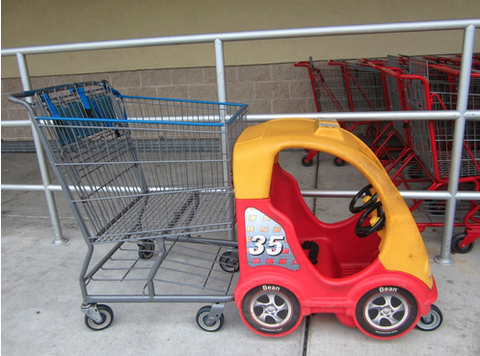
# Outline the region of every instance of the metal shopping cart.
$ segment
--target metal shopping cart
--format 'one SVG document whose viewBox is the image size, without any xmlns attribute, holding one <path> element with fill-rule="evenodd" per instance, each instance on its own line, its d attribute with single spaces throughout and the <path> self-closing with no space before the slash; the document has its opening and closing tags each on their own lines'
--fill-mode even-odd
<svg viewBox="0 0 480 356">
<path fill-rule="evenodd" d="M 234 273 L 237 269 L 237 244 L 234 237 L 235 213 L 231 165 L 233 145 L 246 125 L 246 105 L 236 104 L 138 97 L 120 95 L 106 81 L 73 84 L 30 91 L 12 95 L 10 99 L 26 107 L 87 244 L 88 249 L 80 275 L 80 281 L 86 325 L 93 330 L 103 330 L 112 323 L 114 316 L 112 309 L 103 303 L 144 302 L 189 302 L 212 303 L 198 311 L 196 319 L 199 326 L 206 331 L 217 331 L 223 324 L 223 309 L 226 302 L 233 301 Z"/>
<path fill-rule="evenodd" d="M 374 152 L 381 161 L 396 186 L 402 186 L 409 189 L 447 190 L 453 140 L 453 122 L 432 120 L 407 122 L 395 121 L 386 126 L 379 136 L 379 145 L 374 145 Z M 441 65 L 430 65 L 424 60 L 389 56 L 387 63 L 362 59 L 362 63 L 380 71 L 385 83 L 387 108 L 394 111 L 415 110 L 455 110 L 456 106 L 459 75 L 458 69 Z M 459 189 L 478 191 L 480 186 L 480 145 L 478 141 L 480 127 L 478 122 L 468 119 L 466 123 Z M 480 236 L 480 204 L 475 201 L 462 201 L 457 204 L 455 228 L 464 228 L 464 232 L 456 233 L 452 240 L 452 251 L 458 253 L 468 253 L 473 247 L 473 241 Z M 426 227 L 442 227 L 445 208 L 445 202 L 436 200 L 420 200 L 414 199 L 410 208 L 420 214 L 416 216 L 420 230 Z M 480 105 L 480 74 L 472 72 L 468 104 L 468 109 L 477 109 Z M 388 144 L 395 139 L 396 145 Z"/>
<path fill-rule="evenodd" d="M 448 184 L 453 138 L 453 122 L 433 120 L 429 121 L 414 121 L 406 123 L 396 122 L 389 136 L 396 135 L 401 138 L 404 148 L 399 154 L 389 157 L 386 167 L 397 187 L 402 184 L 407 189 L 412 189 L 412 185 L 419 183 L 429 184 L 422 189 L 435 190 L 445 190 Z M 430 65 L 424 60 L 409 59 L 409 74 L 404 74 L 402 69 L 393 67 L 377 66 L 386 78 L 389 100 L 393 110 L 455 110 L 456 106 L 459 71 L 446 66 Z M 463 149 L 459 190 L 480 190 L 480 153 L 478 142 L 479 127 L 477 122 L 467 119 Z M 455 227 L 466 229 L 452 238 L 452 250 L 457 253 L 466 253 L 473 248 L 472 242 L 480 236 L 480 205 L 476 201 L 466 202 L 462 201 L 457 206 Z M 412 211 L 416 210 L 427 220 L 418 222 L 419 228 L 443 226 L 443 217 L 446 204 L 442 201 L 413 200 Z M 480 96 L 480 76 L 472 72 L 468 105 L 469 109 L 478 108 Z M 388 149 L 377 153 L 388 152 Z"/>
<path fill-rule="evenodd" d="M 451 55 L 440 56 L 428 55 L 422 56 L 423 59 L 432 64 L 438 64 L 456 68 L 459 69 L 461 64 L 461 55 L 458 54 L 453 56 Z M 474 55 L 472 59 L 472 69 L 479 70 L 480 68 L 480 58 L 478 55 Z"/>
<path fill-rule="evenodd" d="M 378 70 L 370 67 L 342 61 L 327 61 L 316 63 L 311 58 L 308 62 L 302 61 L 295 64 L 296 67 L 305 67 L 308 71 L 317 112 L 342 112 L 365 111 L 384 111 L 386 106 L 384 84 Z M 380 122 L 362 121 L 360 122 L 343 122 L 342 127 L 355 134 L 370 145 L 374 143 L 380 131 Z M 312 165 L 316 152 L 309 152 L 307 156 L 303 158 L 302 163 L 306 166 Z M 344 163 L 336 157 L 334 163 L 339 166 Z"/>
<path fill-rule="evenodd" d="M 434 183 L 430 186 L 429 190 L 441 190 L 446 189 L 450 169 L 453 139 L 454 122 L 432 120 L 430 121 L 415 121 L 411 123 L 412 129 L 412 146 L 415 153 L 424 164 L 427 170 L 434 178 Z M 459 78 L 460 70 L 442 65 L 430 65 L 426 62 L 421 60 L 411 60 L 410 71 L 428 79 L 429 88 L 418 88 L 414 84 L 406 85 L 406 98 L 408 107 L 412 110 L 456 110 Z M 480 191 L 480 122 L 473 120 L 466 120 L 460 171 L 460 190 Z M 461 202 L 457 211 L 459 221 L 455 226 L 464 226 L 466 230 L 452 237 L 452 250 L 457 253 L 468 253 L 473 247 L 473 241 L 480 237 L 480 203 L 476 201 Z M 480 74 L 473 72 L 470 78 L 470 86 L 468 98 L 468 109 L 474 110 L 480 108 Z M 443 215 L 445 202 L 431 201 L 427 204 L 422 204 L 429 216 Z M 414 205 L 419 206 L 420 201 Z"/>
<path fill-rule="evenodd" d="M 388 173 L 392 173 L 392 181 L 398 186 L 402 184 L 409 189 L 409 182 L 425 182 L 429 179 L 424 172 L 426 171 L 422 163 L 416 156 L 413 150 L 411 142 L 411 128 L 408 122 L 404 121 L 394 121 L 387 124 L 379 135 L 379 144 L 375 145 L 374 152 L 381 161 Z M 428 81 L 422 76 L 409 74 L 409 69 L 405 74 L 405 58 L 400 62 L 399 57 L 388 56 L 388 63 L 382 63 L 364 60 L 363 63 L 379 70 L 385 83 L 386 93 L 386 98 L 388 110 L 397 111 L 412 110 L 408 105 L 408 101 L 405 95 L 412 95 L 416 89 L 421 91 L 428 86 Z M 404 87 L 409 84 L 409 90 L 408 93 Z"/>
</svg>

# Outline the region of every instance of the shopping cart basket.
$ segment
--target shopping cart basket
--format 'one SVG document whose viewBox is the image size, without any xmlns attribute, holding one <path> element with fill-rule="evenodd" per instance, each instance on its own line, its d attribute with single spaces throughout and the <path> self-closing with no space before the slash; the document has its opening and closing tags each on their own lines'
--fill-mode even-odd
<svg viewBox="0 0 480 356">
<path fill-rule="evenodd" d="M 447 187 L 451 161 L 453 140 L 454 122 L 446 121 L 430 120 L 432 121 L 415 121 L 411 123 L 412 129 L 412 144 L 414 152 L 424 164 L 426 168 L 435 178 L 435 182 L 429 189 L 441 190 Z M 460 73 L 458 69 L 442 65 L 430 65 L 424 61 L 411 60 L 411 71 L 428 78 L 429 86 L 428 91 L 418 90 L 412 85 L 406 85 L 408 106 L 413 110 L 456 110 L 456 106 Z M 480 191 L 480 122 L 473 120 L 466 120 L 460 169 L 460 190 Z M 480 236 L 480 204 L 475 201 L 471 201 L 463 208 L 461 222 L 458 226 L 465 225 L 465 231 L 454 236 L 452 240 L 452 248 L 454 252 L 461 253 L 469 252 L 473 247 L 473 241 Z M 467 107 L 470 110 L 478 110 L 480 106 L 480 74 L 473 72 L 470 77 L 470 84 Z M 444 202 L 433 201 L 429 203 L 427 210 L 429 215 L 443 215 L 444 207 Z"/>
<path fill-rule="evenodd" d="M 396 121 L 380 134 L 387 136 L 375 151 L 396 186 L 402 186 L 408 190 L 412 189 L 447 190 L 449 176 L 453 138 L 453 122 L 447 121 L 432 120 L 410 122 Z M 363 62 L 381 71 L 387 86 L 387 100 L 390 110 L 398 111 L 425 110 L 455 110 L 458 92 L 459 70 L 445 66 L 429 65 L 423 60 L 403 58 L 401 62 L 389 55 L 389 65 L 401 64 L 402 68 L 386 66 L 382 63 L 364 60 Z M 463 147 L 463 153 L 461 165 L 459 190 L 480 190 L 480 148 L 478 142 L 480 131 L 478 122 L 467 119 Z M 464 231 L 455 235 L 452 241 L 452 251 L 459 253 L 465 253 L 471 250 L 473 241 L 480 236 L 480 203 L 473 201 L 462 201 L 457 204 L 455 227 L 464 229 Z M 445 209 L 445 201 L 414 199 L 410 209 L 419 213 L 416 217 L 420 229 L 427 227 L 442 227 Z M 480 102 L 480 75 L 472 72 L 468 104 L 468 109 L 477 109 Z M 394 152 L 386 146 L 393 137 L 401 143 L 402 149 Z M 407 74 L 403 71 L 408 63 Z"/>
<path fill-rule="evenodd" d="M 461 65 L 461 55 L 457 55 L 451 56 L 453 55 L 439 56 L 429 55 L 425 55 L 421 57 L 428 62 L 432 64 L 438 64 L 456 68 L 459 69 Z M 479 70 L 480 68 L 480 57 L 474 55 L 472 59 L 472 69 Z"/>
<path fill-rule="evenodd" d="M 453 138 L 453 122 L 433 120 L 429 121 L 395 122 L 390 135 L 396 135 L 401 138 L 404 148 L 395 158 L 389 157 L 387 172 L 393 172 L 392 179 L 398 185 L 403 184 L 406 189 L 411 189 L 411 183 L 428 183 L 427 190 L 445 190 L 448 184 Z M 389 100 L 394 110 L 455 110 L 456 106 L 459 71 L 443 66 L 428 65 L 424 60 L 409 59 L 409 74 L 404 74 L 402 69 L 389 67 L 378 67 L 386 77 Z M 479 191 L 479 176 L 480 178 L 478 143 L 478 122 L 467 120 L 463 149 L 459 189 Z M 453 252 L 466 253 L 474 246 L 469 244 L 479 236 L 479 205 L 473 202 L 460 202 L 457 206 L 455 227 L 465 227 L 465 232 L 453 236 Z M 418 223 L 420 228 L 431 227 L 441 227 L 445 206 L 444 201 L 413 200 L 412 211 L 418 210 L 428 221 Z M 469 110 L 477 107 L 479 93 L 476 74 L 472 74 L 469 97 Z"/>
<path fill-rule="evenodd" d="M 381 161 L 388 173 L 395 171 L 392 176 L 392 181 L 397 185 L 404 184 L 408 189 L 408 183 L 412 181 L 427 181 L 423 173 L 425 169 L 413 152 L 411 141 L 411 128 L 407 121 L 400 121 L 396 120 L 387 124 L 379 135 L 378 142 L 375 146 L 374 152 Z M 408 74 L 404 73 L 405 65 L 405 60 L 400 61 L 398 57 L 388 56 L 388 67 L 381 63 L 363 60 L 363 63 L 379 70 L 385 83 L 387 107 L 389 111 L 403 111 L 412 109 L 407 106 L 405 86 L 410 84 L 410 89 L 422 90 L 428 86 L 428 81 L 421 76 Z M 392 67 L 389 65 L 401 65 L 402 68 L 396 67 Z M 407 171 L 407 175 L 402 174 Z"/>
<path fill-rule="evenodd" d="M 347 62 L 333 61 L 314 63 L 311 57 L 309 61 L 302 61 L 295 64 L 296 67 L 303 67 L 307 68 L 309 74 L 315 105 L 317 112 L 342 112 L 365 111 L 378 111 L 385 110 L 385 101 L 383 83 L 380 74 L 376 69 Z M 342 122 L 342 127 L 355 134 L 371 144 L 377 136 L 379 131 L 379 123 L 370 121 L 362 121 L 360 122 Z M 307 156 L 303 158 L 302 162 L 305 166 L 309 166 L 313 163 L 312 159 L 316 156 L 316 152 L 311 151 Z M 339 166 L 344 162 L 335 157 L 334 163 Z M 367 129 L 362 131 L 366 124 Z"/>
<path fill-rule="evenodd" d="M 236 104 L 151 98 L 119 95 L 107 82 L 89 82 L 35 90 L 12 95 L 10 99 L 27 107 L 34 126 L 71 207 L 88 247 L 80 278 L 86 326 L 97 331 L 107 328 L 113 320 L 113 310 L 102 303 L 139 302 L 201 302 L 214 304 L 198 310 L 197 325 L 208 331 L 218 330 L 223 324 L 223 308 L 226 302 L 233 301 L 232 285 L 236 268 L 236 243 L 234 239 L 235 212 L 231 170 L 231 159 L 234 143 L 246 125 L 246 105 Z"/>
</svg>

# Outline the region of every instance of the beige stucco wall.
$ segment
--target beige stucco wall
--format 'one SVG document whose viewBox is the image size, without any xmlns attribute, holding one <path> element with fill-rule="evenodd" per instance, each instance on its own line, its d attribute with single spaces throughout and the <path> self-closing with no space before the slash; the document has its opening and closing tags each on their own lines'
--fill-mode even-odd
<svg viewBox="0 0 480 356">
<path fill-rule="evenodd" d="M 238 31 L 374 23 L 430 20 L 480 17 L 480 2 L 476 0 L 441 1 L 437 0 L 405 0 L 401 1 L 371 0 L 356 1 L 350 0 L 244 0 L 240 1 L 144 0 L 135 2 L 124 0 L 107 1 L 97 0 L 72 1 L 66 0 L 2 0 L 2 48 L 121 39 Z M 225 48 L 226 65 L 239 65 L 295 62 L 312 56 L 316 59 L 350 58 L 384 56 L 388 54 L 452 53 L 461 51 L 461 30 L 410 34 L 338 37 L 226 43 Z M 162 68 L 214 66 L 213 44 L 193 45 L 68 53 L 64 54 L 28 56 L 30 75 L 36 76 Z M 18 73 L 14 57 L 2 57 L 2 78 L 17 77 Z"/>
</svg>

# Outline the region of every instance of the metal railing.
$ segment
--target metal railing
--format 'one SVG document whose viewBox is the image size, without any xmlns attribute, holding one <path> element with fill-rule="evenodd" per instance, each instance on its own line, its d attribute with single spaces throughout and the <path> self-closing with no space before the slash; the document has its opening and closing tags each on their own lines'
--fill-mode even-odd
<svg viewBox="0 0 480 356">
<path fill-rule="evenodd" d="M 26 56 L 51 53 L 157 46 L 206 43 L 214 43 L 218 96 L 218 101 L 222 102 L 227 101 L 224 56 L 224 42 L 245 41 L 348 35 L 383 34 L 405 32 L 439 31 L 462 30 L 464 34 L 463 38 L 457 111 L 403 112 L 306 113 L 273 114 L 263 115 L 249 114 L 248 119 L 254 121 L 260 121 L 283 117 L 296 117 L 313 118 L 334 116 L 338 120 L 360 121 L 365 120 L 455 120 L 451 165 L 449 175 L 448 191 L 401 191 L 403 198 L 446 200 L 444 227 L 440 255 L 435 257 L 435 261 L 442 265 L 453 265 L 450 252 L 457 200 L 480 200 L 480 192 L 459 192 L 458 188 L 461 154 L 466 120 L 480 120 L 480 110 L 467 110 L 469 86 L 476 28 L 480 26 L 480 19 L 452 20 L 337 26 L 223 33 L 103 41 L 2 49 L 1 56 L 16 56 L 22 83 L 24 90 L 31 90 L 30 78 Z M 36 133 L 33 129 L 33 135 L 42 178 L 42 185 L 27 185 L 1 184 L 1 190 L 41 190 L 45 192 L 55 236 L 54 244 L 63 244 L 66 240 L 62 235 L 53 192 L 61 190 L 60 186 L 51 184 L 46 161 Z M 324 191 L 310 190 L 301 192 L 306 196 L 324 196 L 341 197 L 352 196 L 357 192 L 345 191 Z M 2 127 L 23 126 L 30 125 L 26 120 L 19 121 L 2 121 Z"/>
</svg>

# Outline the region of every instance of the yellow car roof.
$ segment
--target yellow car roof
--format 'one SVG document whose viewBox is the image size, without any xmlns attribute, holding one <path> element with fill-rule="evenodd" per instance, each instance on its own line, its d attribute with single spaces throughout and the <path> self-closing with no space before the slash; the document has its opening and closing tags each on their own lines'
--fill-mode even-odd
<svg viewBox="0 0 480 356">
<path fill-rule="evenodd" d="M 332 119 L 315 120 L 297 118 L 293 119 L 280 119 L 270 121 L 247 128 L 240 136 L 234 148 L 233 167 L 235 186 L 235 194 L 238 199 L 257 199 L 269 197 L 271 175 L 276 156 L 282 150 L 290 148 L 301 148 L 329 153 L 337 157 L 342 158 L 350 162 L 359 160 L 370 165 L 374 165 L 384 171 L 379 161 L 367 146 L 354 135 L 340 128 L 336 120 Z M 361 164 L 359 170 L 363 173 Z"/>
</svg>

